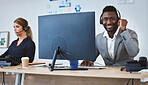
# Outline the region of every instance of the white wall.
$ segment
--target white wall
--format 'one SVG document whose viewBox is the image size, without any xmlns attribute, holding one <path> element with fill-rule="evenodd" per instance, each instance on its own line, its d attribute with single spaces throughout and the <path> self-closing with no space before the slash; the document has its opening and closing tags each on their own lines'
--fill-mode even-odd
<svg viewBox="0 0 148 85">
<path fill-rule="evenodd" d="M 75 5 L 80 4 L 82 8 L 81 12 L 82 11 L 95 11 L 96 13 L 96 34 L 100 33 L 100 32 L 104 31 L 104 29 L 99 23 L 99 17 L 103 8 L 107 5 L 113 5 L 120 11 L 122 18 L 124 18 L 128 20 L 128 27 L 136 31 L 138 35 L 139 41 L 140 51 L 138 55 L 139 56 L 147 56 L 148 58 L 148 46 L 146 42 L 148 41 L 147 39 L 148 33 L 147 34 L 148 28 L 147 30 L 148 16 L 148 0 L 134 0 L 134 3 L 130 4 L 129 3 L 119 4 L 119 1 L 130 1 L 128 0 L 71 0 L 72 4 L 71 11 L 74 12 L 76 11 L 74 9 Z M 31 26 L 33 33 L 34 41 L 36 45 L 36 51 L 35 58 L 35 62 L 48 61 L 50 60 L 42 60 L 38 59 L 38 16 L 41 15 L 45 15 L 49 13 L 47 13 L 47 9 L 46 7 L 48 3 L 49 5 L 49 0 L 0 0 L 0 12 L 1 10 L 0 19 L 0 31 L 9 31 L 10 33 L 10 43 L 15 39 L 17 38 L 14 33 L 13 28 L 13 22 L 16 18 L 21 17 L 22 17 L 28 20 L 30 26 Z M 8 49 L 0 49 L 0 54 L 2 54 L 6 50 Z M 100 58 L 96 60 L 99 62 L 100 60 Z M 52 3 L 50 2 L 51 5 L 55 3 L 56 2 Z M 55 4 L 55 8 L 57 7 Z"/>
</svg>

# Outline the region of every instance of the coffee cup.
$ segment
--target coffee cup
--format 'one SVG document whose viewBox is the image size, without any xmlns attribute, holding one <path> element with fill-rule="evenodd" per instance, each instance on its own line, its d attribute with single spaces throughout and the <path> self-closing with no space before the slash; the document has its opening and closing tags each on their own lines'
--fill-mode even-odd
<svg viewBox="0 0 148 85">
<path fill-rule="evenodd" d="M 22 68 L 27 68 L 28 67 L 29 59 L 28 57 L 23 57 L 21 58 L 22 64 Z"/>
</svg>

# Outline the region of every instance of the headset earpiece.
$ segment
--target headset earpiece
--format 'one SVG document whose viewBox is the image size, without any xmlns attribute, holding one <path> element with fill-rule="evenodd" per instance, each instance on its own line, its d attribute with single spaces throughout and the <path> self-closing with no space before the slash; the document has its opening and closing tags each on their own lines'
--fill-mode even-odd
<svg viewBox="0 0 148 85">
<path fill-rule="evenodd" d="M 24 27 L 23 30 L 27 31 L 27 27 Z"/>
<path fill-rule="evenodd" d="M 102 18 L 103 12 L 100 17 L 100 24 L 103 24 L 103 19 Z"/>
</svg>

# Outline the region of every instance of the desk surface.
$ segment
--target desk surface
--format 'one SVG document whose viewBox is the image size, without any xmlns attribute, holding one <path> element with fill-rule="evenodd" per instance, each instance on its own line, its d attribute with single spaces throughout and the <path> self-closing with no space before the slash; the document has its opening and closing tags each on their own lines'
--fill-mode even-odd
<svg viewBox="0 0 148 85">
<path fill-rule="evenodd" d="M 141 78 L 148 78 L 148 72 L 144 72 L 142 73 L 141 74 Z"/>
<path fill-rule="evenodd" d="M 0 71 L 9 72 L 23 73 L 28 74 L 36 74 L 47 75 L 62 76 L 75 76 L 79 77 L 77 76 L 84 77 L 95 77 L 110 78 L 130 78 L 139 79 L 141 78 L 141 74 L 131 74 L 128 72 L 124 71 L 120 71 L 120 67 L 109 67 L 106 69 L 97 69 L 81 70 L 61 70 L 51 71 L 53 72 L 49 71 L 48 67 L 30 67 L 26 69 L 17 69 L 22 67 L 19 64 L 19 66 L 13 66 L 8 68 L 2 69 L 0 69 Z M 147 77 L 148 77 L 148 76 L 144 76 Z"/>
</svg>

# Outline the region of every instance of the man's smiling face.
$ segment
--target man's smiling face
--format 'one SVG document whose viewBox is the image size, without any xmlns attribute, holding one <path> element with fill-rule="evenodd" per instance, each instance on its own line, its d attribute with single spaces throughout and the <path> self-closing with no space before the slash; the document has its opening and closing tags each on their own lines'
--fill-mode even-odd
<svg viewBox="0 0 148 85">
<path fill-rule="evenodd" d="M 103 25 L 107 32 L 115 32 L 117 30 L 118 26 L 118 21 L 117 16 L 115 12 L 104 12 L 102 17 L 103 21 Z"/>
</svg>

